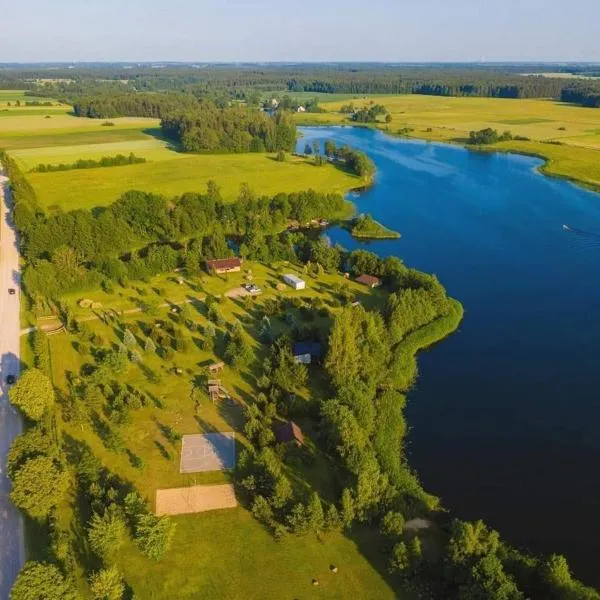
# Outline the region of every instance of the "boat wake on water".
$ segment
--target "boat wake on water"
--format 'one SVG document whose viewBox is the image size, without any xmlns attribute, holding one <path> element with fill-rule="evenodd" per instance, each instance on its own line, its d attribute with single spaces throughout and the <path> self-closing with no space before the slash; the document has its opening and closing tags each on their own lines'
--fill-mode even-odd
<svg viewBox="0 0 600 600">
<path fill-rule="evenodd" d="M 588 231 L 576 228 L 566 224 L 562 224 L 563 231 L 573 234 L 573 241 L 575 246 L 590 248 L 600 247 L 600 233 Z"/>
</svg>

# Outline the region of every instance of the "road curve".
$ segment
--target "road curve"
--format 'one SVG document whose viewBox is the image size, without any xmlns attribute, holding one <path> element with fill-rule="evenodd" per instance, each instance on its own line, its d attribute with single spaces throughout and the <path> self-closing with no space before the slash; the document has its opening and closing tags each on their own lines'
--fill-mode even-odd
<svg viewBox="0 0 600 600">
<path fill-rule="evenodd" d="M 24 543 L 22 518 L 19 512 L 12 504 L 9 497 L 11 483 L 6 474 L 6 457 L 13 439 L 22 432 L 21 416 L 9 405 L 7 390 L 6 377 L 10 374 L 17 376 L 20 370 L 20 297 L 19 293 L 20 275 L 19 256 L 16 232 L 13 225 L 10 209 L 11 199 L 7 178 L 0 172 L 0 371 L 0 600 L 8 600 L 11 586 L 24 561 Z M 10 296 L 8 292 L 8 288 L 14 288 L 17 292 Z"/>
</svg>

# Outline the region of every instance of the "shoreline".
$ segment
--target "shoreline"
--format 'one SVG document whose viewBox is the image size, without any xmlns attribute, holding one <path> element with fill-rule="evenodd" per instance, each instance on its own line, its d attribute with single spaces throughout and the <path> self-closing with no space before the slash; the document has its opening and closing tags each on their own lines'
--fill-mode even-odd
<svg viewBox="0 0 600 600">
<path fill-rule="evenodd" d="M 536 167 L 537 172 L 546 176 L 567 181 L 586 190 L 600 194 L 600 184 L 565 173 L 557 173 L 550 170 L 554 159 L 538 150 L 521 147 L 507 147 L 494 144 L 487 146 L 472 146 L 462 141 L 455 139 L 438 139 L 425 135 L 421 135 L 415 130 L 407 134 L 399 134 L 380 124 L 334 122 L 330 123 L 314 121 L 300 121 L 297 126 L 316 128 L 334 127 L 370 129 L 381 133 L 395 139 L 402 139 L 449 146 L 461 148 L 468 151 L 474 151 L 492 153 L 512 154 L 540 159 L 544 163 Z M 530 140 L 521 143 L 542 144 L 580 150 L 593 150 L 585 147 L 566 144 L 553 144 L 540 140 Z M 519 141 L 512 140 L 505 142 L 499 142 L 506 144 L 514 143 Z M 600 149 L 597 156 L 600 162 Z"/>
</svg>

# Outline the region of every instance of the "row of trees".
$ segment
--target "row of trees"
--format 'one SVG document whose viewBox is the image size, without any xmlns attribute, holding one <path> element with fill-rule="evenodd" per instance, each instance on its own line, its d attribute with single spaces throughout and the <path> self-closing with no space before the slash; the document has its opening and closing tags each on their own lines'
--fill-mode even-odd
<svg viewBox="0 0 600 600">
<path fill-rule="evenodd" d="M 161 120 L 161 127 L 165 136 L 177 140 L 186 152 L 256 152 L 293 151 L 296 139 L 296 128 L 293 119 L 284 111 L 278 111 L 274 118 L 266 113 L 248 109 L 244 107 L 218 108 L 212 101 L 202 100 L 193 110 L 168 112 Z"/>
<path fill-rule="evenodd" d="M 575 103 L 587 107 L 596 108 L 600 108 L 600 84 L 592 84 L 588 82 L 582 83 L 574 84 L 564 88 L 561 93 L 561 100 L 564 102 Z"/>
<path fill-rule="evenodd" d="M 74 114 L 79 117 L 98 118 L 112 118 L 124 116 L 132 116 L 160 118 L 177 110 L 195 110 L 199 104 L 193 95 L 179 93 L 149 94 L 151 93 L 119 92 L 105 93 L 102 87 L 98 89 L 94 86 L 84 87 L 85 90 L 96 91 L 94 95 L 72 98 Z"/>
<path fill-rule="evenodd" d="M 120 166 L 145 163 L 146 159 L 142 157 L 138 157 L 131 153 L 127 155 L 118 154 L 114 156 L 104 156 L 97 160 L 89 159 L 80 159 L 72 163 L 46 164 L 41 163 L 32 169 L 32 171 L 41 173 L 59 171 L 105 167 Z"/>
<path fill-rule="evenodd" d="M 344 200 L 340 194 L 323 194 L 311 191 L 257 198 L 244 186 L 237 203 L 226 203 L 221 200 L 218 188 L 210 183 L 208 194 L 187 194 L 173 201 L 160 196 L 139 192 L 127 192 L 113 205 L 98 211 L 77 210 L 58 215 L 33 217 L 25 224 L 21 220 L 23 253 L 27 260 L 24 276 L 25 287 L 32 296 L 58 297 L 66 291 L 82 290 L 99 285 L 103 279 L 122 281 L 129 279 L 142 279 L 183 266 L 196 274 L 205 259 L 229 257 L 231 253 L 227 237 L 234 236 L 241 240 L 240 250 L 249 258 L 261 258 L 267 261 L 293 257 L 292 240 L 274 234 L 285 229 L 290 220 L 305 223 L 318 218 L 332 218 L 344 209 Z"/>
</svg>

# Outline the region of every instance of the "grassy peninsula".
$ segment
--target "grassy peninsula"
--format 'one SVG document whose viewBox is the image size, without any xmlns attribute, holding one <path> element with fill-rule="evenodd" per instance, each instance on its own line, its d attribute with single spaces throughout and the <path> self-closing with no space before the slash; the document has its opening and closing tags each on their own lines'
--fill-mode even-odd
<svg viewBox="0 0 600 600">
<path fill-rule="evenodd" d="M 361 239 L 373 240 L 380 239 L 397 239 L 401 237 L 401 234 L 386 227 L 377 221 L 369 214 L 363 214 L 353 219 L 348 226 L 353 237 Z"/>
</svg>

